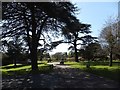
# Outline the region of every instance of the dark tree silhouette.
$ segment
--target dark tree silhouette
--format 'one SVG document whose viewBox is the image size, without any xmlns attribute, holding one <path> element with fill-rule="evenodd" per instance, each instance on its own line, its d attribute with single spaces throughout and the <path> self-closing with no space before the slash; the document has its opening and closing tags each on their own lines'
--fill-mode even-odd
<svg viewBox="0 0 120 90">
<path fill-rule="evenodd" d="M 99 54 L 101 54 L 99 50 L 102 50 L 100 44 L 95 42 L 96 43 L 91 43 L 86 46 L 83 47 L 80 51 L 81 56 L 85 59 L 89 61 L 92 60 L 93 60 L 97 57 L 102 56 Z"/>
<path fill-rule="evenodd" d="M 22 43 L 20 37 L 16 37 L 18 36 L 15 37 L 9 41 L 4 40 L 2 43 L 7 49 L 7 50 L 6 54 L 8 55 L 10 60 L 13 60 L 13 63 L 16 68 L 16 60 L 19 60 L 22 52 L 24 51 L 24 48 L 22 47 L 23 45 L 23 41 Z"/>
<path fill-rule="evenodd" d="M 25 35 L 27 38 L 27 42 L 29 47 L 32 64 L 32 70 L 36 70 L 38 69 L 37 62 L 37 48 L 39 44 L 40 39 L 43 32 L 54 31 L 59 31 L 61 27 L 66 26 L 64 25 L 69 24 L 76 19 L 74 15 L 75 10 L 76 12 L 76 7 L 72 4 L 69 2 L 64 2 L 66 3 L 60 2 L 49 2 L 45 3 L 39 2 L 41 3 L 29 2 L 30 3 L 22 2 L 9 2 L 7 3 L 3 3 L 2 6 L 3 10 L 2 12 L 3 16 L 2 18 L 4 21 L 3 27 L 2 38 L 15 37 L 13 36 L 20 35 Z"/>
<path fill-rule="evenodd" d="M 67 41 L 64 43 L 69 43 L 73 45 L 68 48 L 71 49 L 72 48 L 74 50 L 75 54 L 75 61 L 78 62 L 79 62 L 78 57 L 78 51 L 77 46 L 83 44 L 78 41 L 83 41 L 84 45 L 85 44 L 88 42 L 86 41 L 93 38 L 93 37 L 89 35 L 87 34 L 91 33 L 90 28 L 89 30 L 90 26 L 89 24 L 83 24 L 81 23 L 77 20 L 75 21 L 67 26 L 66 25 L 63 29 L 63 34 L 65 37 Z M 83 36 L 80 36 L 80 34 L 83 34 Z M 89 38 L 87 37 L 89 36 Z"/>
</svg>

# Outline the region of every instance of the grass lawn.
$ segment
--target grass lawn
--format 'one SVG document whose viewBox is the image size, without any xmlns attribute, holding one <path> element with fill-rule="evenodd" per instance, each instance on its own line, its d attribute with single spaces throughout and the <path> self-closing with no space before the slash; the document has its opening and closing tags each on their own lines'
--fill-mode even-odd
<svg viewBox="0 0 120 90">
<path fill-rule="evenodd" d="M 84 71 L 88 72 L 101 76 L 114 80 L 119 81 L 120 83 L 120 66 L 116 65 L 116 64 L 111 67 L 110 67 L 107 65 L 95 65 L 96 62 L 94 63 L 95 62 L 91 62 L 92 66 L 91 64 L 90 68 L 86 68 L 86 67 L 85 63 L 81 62 L 65 62 L 65 64 L 67 64 L 71 66 L 71 68 L 78 68 Z"/>
<path fill-rule="evenodd" d="M 2 76 L 14 75 L 18 75 L 30 73 L 31 71 L 31 65 L 27 65 L 17 64 L 17 68 L 16 66 L 15 68 L 13 64 L 8 64 L 10 65 L 2 66 L 0 67 L 0 71 L 2 71 Z M 51 66 L 45 63 L 41 64 L 38 64 L 39 71 L 35 72 L 31 72 L 34 73 L 49 73 L 51 70 Z"/>
</svg>

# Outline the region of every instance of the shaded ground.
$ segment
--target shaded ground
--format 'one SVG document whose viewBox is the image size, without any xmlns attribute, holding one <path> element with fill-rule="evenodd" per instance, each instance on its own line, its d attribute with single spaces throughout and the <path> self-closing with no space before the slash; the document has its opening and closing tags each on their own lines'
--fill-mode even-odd
<svg viewBox="0 0 120 90">
<path fill-rule="evenodd" d="M 55 63 L 51 63 L 49 64 L 54 64 L 55 67 L 54 68 L 53 72 L 52 72 L 48 74 L 37 74 L 31 75 L 33 74 L 24 75 L 13 77 L 4 77 L 2 80 L 2 88 L 24 88 L 22 89 L 29 88 L 120 88 L 119 85 L 120 87 L 119 83 L 116 82 L 111 80 L 106 79 L 102 77 L 101 77 L 91 74 L 84 72 L 78 69 L 73 69 L 68 67 L 70 66 L 63 65 L 59 65 L 56 61 Z"/>
</svg>

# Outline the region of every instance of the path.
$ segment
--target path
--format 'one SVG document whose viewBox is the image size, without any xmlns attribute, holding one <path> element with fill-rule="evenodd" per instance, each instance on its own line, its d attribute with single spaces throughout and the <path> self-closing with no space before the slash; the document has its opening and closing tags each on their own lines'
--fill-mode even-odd
<svg viewBox="0 0 120 90">
<path fill-rule="evenodd" d="M 26 76 L 24 75 L 25 76 L 21 76 L 13 77 L 3 78 L 2 83 L 3 81 L 2 86 L 4 88 L 118 88 L 120 86 L 117 82 L 110 80 L 106 79 L 102 77 L 97 76 L 89 73 L 84 72 L 78 69 L 73 69 L 68 67 L 70 66 L 62 65 L 60 65 L 56 62 L 53 63 L 55 67 L 53 71 L 54 72 L 52 72 L 48 74 L 40 74 L 32 75 L 30 74 Z"/>
</svg>

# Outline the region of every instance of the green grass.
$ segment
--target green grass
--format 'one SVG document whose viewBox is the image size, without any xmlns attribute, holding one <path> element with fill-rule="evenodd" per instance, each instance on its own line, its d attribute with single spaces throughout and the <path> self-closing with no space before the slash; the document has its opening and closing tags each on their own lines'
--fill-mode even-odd
<svg viewBox="0 0 120 90">
<path fill-rule="evenodd" d="M 41 64 L 47 64 L 47 60 L 41 60 L 43 61 L 38 61 L 38 65 L 39 64 L 43 63 Z"/>
<path fill-rule="evenodd" d="M 12 64 L 4 66 L 2 66 L 0 67 L 0 71 L 2 71 L 2 76 L 15 75 L 20 75 L 30 73 L 48 73 L 52 70 L 50 65 L 48 65 L 44 63 L 45 64 L 38 64 L 39 71 L 35 72 L 31 72 L 31 65 L 25 65 L 17 64 L 17 67 L 13 67 L 15 66 Z M 9 68 L 8 69 L 8 67 L 9 67 Z"/>
<path fill-rule="evenodd" d="M 0 70 L 1 68 L 4 69 L 2 68 L 12 67 L 15 65 L 13 64 L 8 64 L 10 65 L 0 66 Z M 21 64 L 15 64 L 18 66 L 23 65 Z"/>
<path fill-rule="evenodd" d="M 80 63 L 74 62 L 65 62 L 65 64 L 67 64 L 71 66 L 71 68 L 78 68 L 84 71 L 95 74 L 101 76 L 108 78 L 113 80 L 120 81 L 120 76 L 119 78 L 120 74 L 120 66 L 116 65 L 114 65 L 111 67 L 110 67 L 106 65 L 99 65 L 101 64 L 97 65 L 93 65 L 96 63 L 93 64 L 93 61 L 92 64 L 90 67 L 91 68 L 86 68 L 86 65 L 82 63 L 84 62 L 78 62 Z"/>
</svg>

